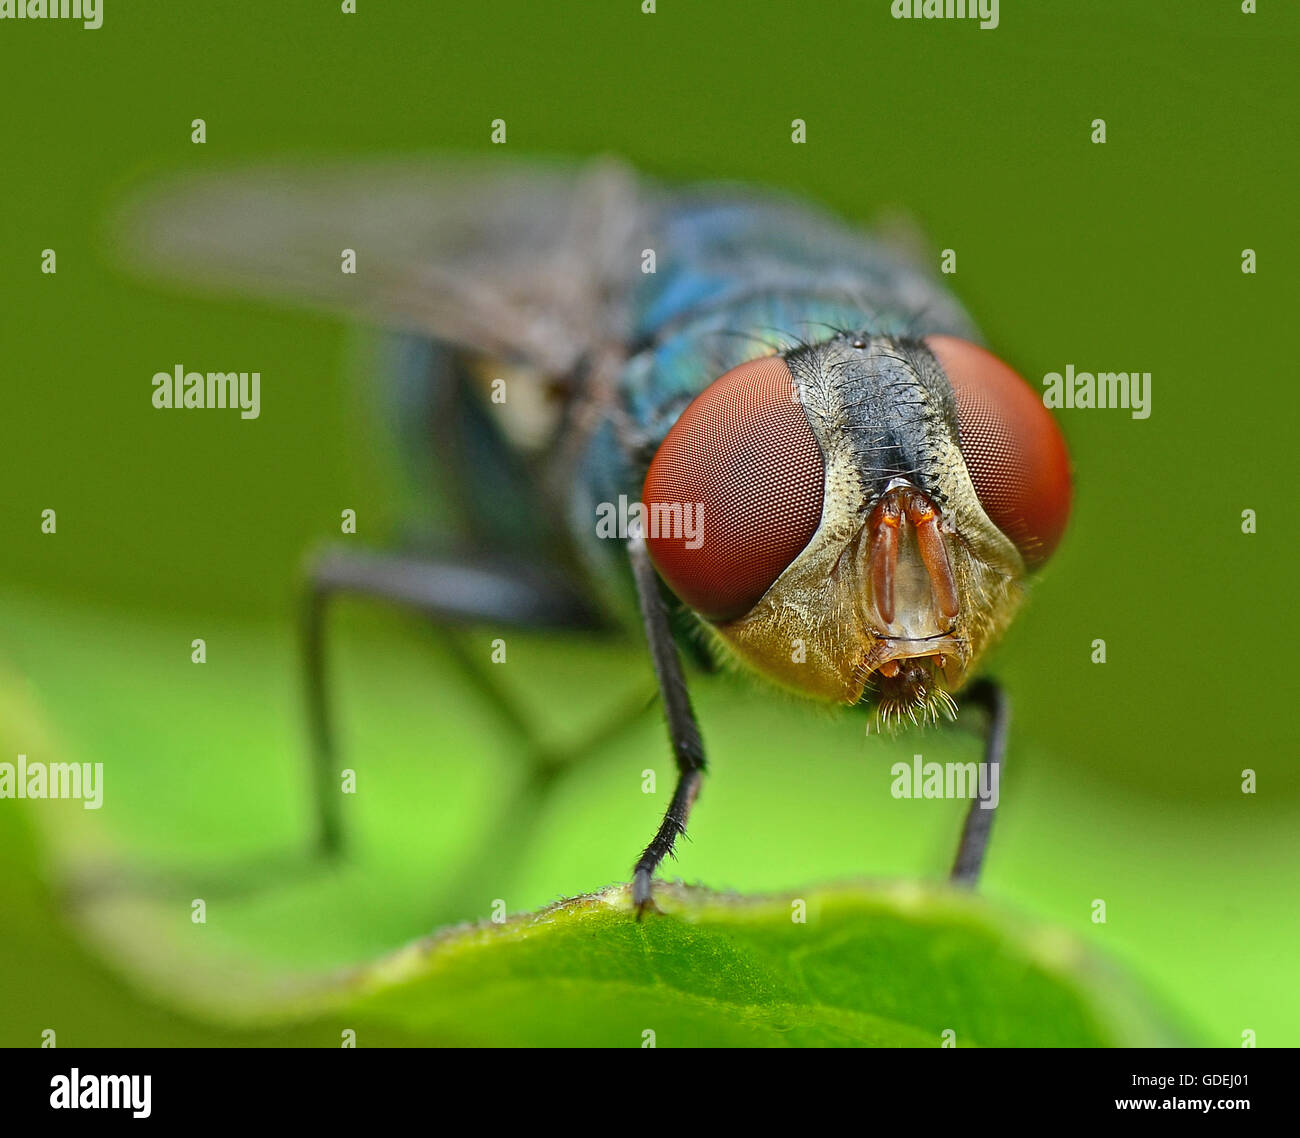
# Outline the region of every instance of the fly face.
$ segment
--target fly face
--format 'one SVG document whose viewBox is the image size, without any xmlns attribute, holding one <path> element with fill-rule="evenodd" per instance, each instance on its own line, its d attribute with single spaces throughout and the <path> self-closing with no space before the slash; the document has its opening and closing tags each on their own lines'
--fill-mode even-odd
<svg viewBox="0 0 1300 1138">
<path fill-rule="evenodd" d="M 652 520 L 689 503 L 703 523 L 693 544 L 668 531 L 652 532 L 648 548 L 663 578 L 738 658 L 784 687 L 817 699 L 850 704 L 873 699 L 881 722 L 930 717 L 955 709 L 949 693 L 959 690 L 1020 605 L 1026 573 L 1048 557 L 1064 530 L 1071 498 L 1066 449 L 1056 424 L 1028 386 L 996 357 L 966 341 L 941 335 L 918 340 L 851 334 L 742 364 L 711 384 L 683 413 L 653 458 L 643 493 Z"/>
</svg>

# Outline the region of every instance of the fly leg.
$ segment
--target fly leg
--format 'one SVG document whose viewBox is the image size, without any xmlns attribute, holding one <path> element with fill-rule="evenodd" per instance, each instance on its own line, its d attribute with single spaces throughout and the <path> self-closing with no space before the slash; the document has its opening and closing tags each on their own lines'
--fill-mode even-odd
<svg viewBox="0 0 1300 1138">
<path fill-rule="evenodd" d="M 632 893 L 638 921 L 652 902 L 652 876 L 665 856 L 671 855 L 677 838 L 684 833 L 691 808 L 698 793 L 706 765 L 703 747 L 656 574 L 641 535 L 636 533 L 629 538 L 628 548 L 643 621 L 667 721 L 669 735 L 678 770 L 678 782 L 662 823 L 635 866 Z"/>
<path fill-rule="evenodd" d="M 1010 714 L 1009 701 L 999 684 L 989 678 L 976 681 L 967 691 L 967 701 L 981 707 L 987 716 L 984 754 L 980 771 L 985 786 L 994 786 L 993 778 L 1000 778 L 1006 746 Z M 964 888 L 976 887 L 989 842 L 996 808 L 984 809 L 981 798 L 973 799 L 967 813 L 959 845 L 949 879 L 952 884 Z"/>
<path fill-rule="evenodd" d="M 314 804 L 317 823 L 316 846 L 326 856 L 338 855 L 343 845 L 334 727 L 327 698 L 325 632 L 329 603 L 341 594 L 369 597 L 423 612 L 447 623 L 492 622 L 539 629 L 591 629 L 601 627 L 597 614 L 557 575 L 481 557 L 424 556 L 333 548 L 311 558 L 307 570 L 307 585 L 300 625 L 305 672 Z M 497 690 L 488 693 L 507 712 L 514 726 L 525 733 L 527 728 Z M 470 674 L 484 687 L 489 683 L 479 670 Z"/>
</svg>

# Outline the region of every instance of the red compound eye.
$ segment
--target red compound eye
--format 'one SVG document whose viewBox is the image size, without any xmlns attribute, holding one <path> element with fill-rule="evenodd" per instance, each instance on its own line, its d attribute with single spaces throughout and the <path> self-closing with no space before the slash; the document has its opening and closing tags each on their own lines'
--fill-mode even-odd
<svg viewBox="0 0 1300 1138">
<path fill-rule="evenodd" d="M 1067 524 L 1072 496 L 1068 455 L 1059 427 L 1036 393 L 1006 364 L 981 347 L 954 337 L 934 335 L 925 340 L 949 378 L 956 396 L 962 454 L 979 499 L 990 520 L 1016 545 L 1030 568 L 1042 564 L 1055 549 Z"/>
<path fill-rule="evenodd" d="M 750 360 L 719 377 L 690 403 L 668 433 L 650 465 L 641 496 L 647 512 L 648 552 L 665 581 L 683 601 L 710 620 L 730 620 L 747 612 L 812 539 L 822 514 L 824 474 L 822 452 L 795 394 L 794 379 L 781 356 Z M 673 521 L 693 516 L 698 520 L 694 536 Z"/>
</svg>

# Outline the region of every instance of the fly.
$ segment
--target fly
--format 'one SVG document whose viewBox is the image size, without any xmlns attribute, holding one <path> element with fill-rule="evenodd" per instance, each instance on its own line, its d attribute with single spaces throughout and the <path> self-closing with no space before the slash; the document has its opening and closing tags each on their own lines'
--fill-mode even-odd
<svg viewBox="0 0 1300 1138">
<path fill-rule="evenodd" d="M 1018 611 L 1028 578 L 1054 551 L 1068 520 L 1072 486 L 1064 439 L 1040 399 L 1013 370 L 985 348 L 965 312 L 940 284 L 885 244 L 797 202 L 733 186 L 660 187 L 607 160 L 575 170 L 490 162 L 333 168 L 277 167 L 181 180 L 143 195 L 123 217 L 125 241 L 142 273 L 345 313 L 402 332 L 407 362 L 372 391 L 392 411 L 399 447 L 452 473 L 475 541 L 440 553 L 339 548 L 312 562 L 302 625 L 321 849 L 341 850 L 335 746 L 325 675 L 325 616 L 331 599 L 345 592 L 394 602 L 448 623 L 487 622 L 556 630 L 641 624 L 656 676 L 679 778 L 663 822 L 632 871 L 637 916 L 652 904 L 652 877 L 685 828 L 706 764 L 678 647 L 688 644 L 714 662 L 727 657 L 776 685 L 823 704 L 864 705 L 883 729 L 956 717 L 959 699 L 985 712 L 985 767 L 1002 763 L 1009 709 L 999 685 L 978 673 L 983 657 Z M 951 875 L 960 886 L 977 881 L 993 815 L 971 804 Z M 598 524 L 614 502 L 638 504 L 633 520 L 612 536 Z M 356 272 L 340 271 L 340 252 L 351 252 Z"/>
</svg>

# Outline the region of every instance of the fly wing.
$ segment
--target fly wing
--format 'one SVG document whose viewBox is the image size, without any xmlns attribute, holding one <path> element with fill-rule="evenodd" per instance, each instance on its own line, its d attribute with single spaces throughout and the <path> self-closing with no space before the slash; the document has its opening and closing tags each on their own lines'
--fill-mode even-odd
<svg viewBox="0 0 1300 1138">
<path fill-rule="evenodd" d="M 244 168 L 231 173 L 182 176 L 144 191 L 122 211 L 115 237 L 135 271 L 208 292 L 241 294 L 333 311 L 522 362 L 551 375 L 567 375 L 586 354 L 621 342 L 627 334 L 627 293 L 636 276 L 652 192 L 624 167 L 608 159 L 583 167 L 557 168 L 483 159 L 338 165 L 279 165 Z M 343 250 L 355 251 L 355 273 L 343 272 Z"/>
</svg>

